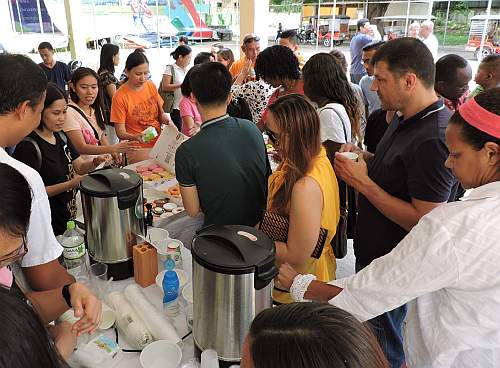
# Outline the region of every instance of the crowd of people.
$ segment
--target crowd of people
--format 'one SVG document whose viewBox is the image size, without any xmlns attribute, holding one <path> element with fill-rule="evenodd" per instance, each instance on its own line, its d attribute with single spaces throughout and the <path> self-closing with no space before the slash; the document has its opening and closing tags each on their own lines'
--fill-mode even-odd
<svg viewBox="0 0 500 368">
<path fill-rule="evenodd" d="M 76 190 L 82 177 L 103 162 L 130 163 L 145 160 L 158 138 L 143 142 L 142 131 L 153 128 L 159 133 L 169 124 L 189 138 L 176 150 L 175 167 L 184 207 L 190 217 L 204 213 L 204 224 L 233 224 L 256 226 L 275 241 L 279 272 L 272 295 L 276 308 L 262 312 L 253 322 L 243 348 L 242 367 L 392 367 L 427 367 L 498 366 L 500 320 L 495 310 L 500 304 L 500 281 L 494 269 L 498 256 L 500 188 L 500 54 L 484 58 L 475 77 L 478 88 L 468 91 L 473 69 L 463 57 L 452 54 L 437 59 L 427 42 L 429 23 L 411 24 L 411 36 L 388 41 L 372 40 L 368 19 L 358 21 L 358 33 L 351 42 L 350 69 L 341 50 L 316 54 L 307 61 L 299 52 L 296 32 L 280 30 L 278 44 L 261 50 L 258 36 L 250 33 L 242 38 L 240 60 L 221 44 L 194 57 L 192 48 L 183 42 L 171 54 L 173 62 L 166 65 L 158 87 L 152 82 L 146 53 L 139 49 L 127 56 L 123 79 L 114 75 L 120 59 L 119 48 L 109 43 L 102 48 L 98 71 L 81 66 L 72 72 L 53 58 L 53 47 L 45 41 L 39 46 L 40 66 L 21 55 L 0 55 L 0 68 L 10 71 L 0 75 L 0 193 L 0 269 L 2 322 L 12 308 L 20 309 L 19 326 L 32 326 L 28 336 L 40 345 L 38 361 L 49 367 L 63 366 L 76 343 L 76 335 L 96 330 L 100 315 L 100 302 L 89 290 L 68 274 L 58 261 L 62 248 L 54 237 L 64 232 L 67 221 L 76 216 Z M 340 226 L 352 227 L 357 274 L 337 281 L 333 241 L 343 230 Z M 46 325 L 70 307 L 81 320 L 74 325 Z M 348 198 L 349 223 L 340 225 L 342 198 Z M 298 303 L 308 300 L 332 304 Z M 11 155 L 5 149 L 15 147 Z"/>
</svg>

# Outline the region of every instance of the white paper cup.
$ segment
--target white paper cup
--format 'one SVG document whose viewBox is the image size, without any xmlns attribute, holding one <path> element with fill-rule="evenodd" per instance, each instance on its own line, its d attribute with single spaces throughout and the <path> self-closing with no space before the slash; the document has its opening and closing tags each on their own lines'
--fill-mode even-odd
<svg viewBox="0 0 500 368">
<path fill-rule="evenodd" d="M 169 233 L 167 230 L 159 228 L 148 228 L 146 238 L 149 241 L 154 245 L 161 241 L 161 240 L 168 239 L 169 237 Z"/>
<path fill-rule="evenodd" d="M 182 349 L 176 344 L 167 340 L 159 340 L 150 344 L 144 348 L 140 355 L 141 368 L 177 368 L 181 361 L 182 357 Z"/>
<path fill-rule="evenodd" d="M 358 159 L 359 155 L 353 152 L 340 152 L 339 154 L 353 161 L 358 161 Z"/>
</svg>

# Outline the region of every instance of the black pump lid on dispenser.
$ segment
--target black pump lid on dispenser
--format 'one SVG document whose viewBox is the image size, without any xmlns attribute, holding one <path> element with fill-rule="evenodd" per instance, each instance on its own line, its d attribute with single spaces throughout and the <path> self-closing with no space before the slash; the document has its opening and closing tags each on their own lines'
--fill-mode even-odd
<svg viewBox="0 0 500 368">
<path fill-rule="evenodd" d="M 217 273 L 238 275 L 251 273 L 255 273 L 254 285 L 257 290 L 261 289 L 267 285 L 278 273 L 275 263 L 276 250 L 274 242 L 265 234 L 255 228 L 246 226 L 234 225 L 210 225 L 199 230 L 193 241 L 191 250 L 193 258 L 196 262 L 205 268 Z"/>
<path fill-rule="evenodd" d="M 119 209 L 125 209 L 134 205 L 137 198 L 137 188 L 142 185 L 142 180 L 140 176 L 132 170 L 116 168 L 110 168 L 93 172 L 84 177 L 80 183 L 80 191 L 93 197 L 101 198 L 118 197 Z"/>
</svg>

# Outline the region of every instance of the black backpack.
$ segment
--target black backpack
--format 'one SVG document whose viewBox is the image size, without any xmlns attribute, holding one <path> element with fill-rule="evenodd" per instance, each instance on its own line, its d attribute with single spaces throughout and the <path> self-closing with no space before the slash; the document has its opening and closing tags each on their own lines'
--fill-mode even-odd
<svg viewBox="0 0 500 368">
<path fill-rule="evenodd" d="M 33 145 L 35 149 L 35 151 L 37 158 L 37 163 L 35 168 L 34 169 L 39 172 L 42 164 L 42 156 L 41 151 L 37 142 L 32 138 L 28 136 L 21 141 L 23 142 L 27 142 Z M 58 136 L 61 138 L 65 145 L 66 150 L 68 138 L 64 132 L 57 132 Z"/>
<path fill-rule="evenodd" d="M 253 121 L 252 114 L 248 104 L 244 98 L 240 97 L 236 97 L 232 99 L 227 108 L 227 113 L 232 117 L 249 120 L 249 121 Z"/>
</svg>

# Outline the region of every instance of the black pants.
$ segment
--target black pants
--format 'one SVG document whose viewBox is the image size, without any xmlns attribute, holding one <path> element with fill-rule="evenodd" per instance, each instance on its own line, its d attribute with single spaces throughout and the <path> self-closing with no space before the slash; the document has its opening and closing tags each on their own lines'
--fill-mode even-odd
<svg viewBox="0 0 500 368">
<path fill-rule="evenodd" d="M 180 115 L 180 110 L 174 108 L 170 114 L 170 116 L 173 122 L 178 129 L 180 132 L 182 128 L 182 119 Z"/>
</svg>

